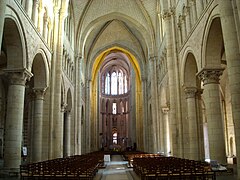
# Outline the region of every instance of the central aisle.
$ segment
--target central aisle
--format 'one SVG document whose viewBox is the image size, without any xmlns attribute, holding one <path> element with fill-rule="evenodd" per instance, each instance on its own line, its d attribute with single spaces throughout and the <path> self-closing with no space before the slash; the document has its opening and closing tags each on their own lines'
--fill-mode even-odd
<svg viewBox="0 0 240 180">
<path fill-rule="evenodd" d="M 123 161 L 121 156 L 119 155 L 112 155 L 111 157 L 111 161 L 106 164 L 107 167 L 105 169 L 99 170 L 99 171 L 95 179 L 97 180 L 101 179 L 99 180 L 136 180 L 141 179 L 133 172 L 132 168 L 128 168 L 127 165 L 128 162 L 127 161 Z"/>
</svg>

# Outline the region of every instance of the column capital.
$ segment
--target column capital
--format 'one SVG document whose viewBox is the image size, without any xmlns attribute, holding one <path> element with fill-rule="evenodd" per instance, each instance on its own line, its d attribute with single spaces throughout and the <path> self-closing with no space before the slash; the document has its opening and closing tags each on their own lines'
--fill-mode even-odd
<svg viewBox="0 0 240 180">
<path fill-rule="evenodd" d="M 153 62 L 157 60 L 157 56 L 150 56 L 149 59 L 150 62 Z"/>
<path fill-rule="evenodd" d="M 78 53 L 79 54 L 75 54 L 75 58 L 77 61 L 81 61 L 83 58 L 82 54 Z"/>
<path fill-rule="evenodd" d="M 169 107 L 162 107 L 162 111 L 165 115 L 166 114 L 169 112 Z"/>
<path fill-rule="evenodd" d="M 34 75 L 28 70 L 26 69 L 5 69 L 4 71 L 9 78 L 10 81 L 8 82 L 12 85 L 20 85 L 25 86 L 26 81 L 31 79 L 30 78 Z"/>
<path fill-rule="evenodd" d="M 187 87 L 184 89 L 186 96 L 187 100 L 189 98 L 195 98 L 196 92 L 197 92 L 197 88 L 195 87 Z"/>
<path fill-rule="evenodd" d="M 168 9 L 170 10 L 164 10 L 162 14 L 163 21 L 164 20 L 169 20 L 172 15 L 174 15 L 174 10 L 172 9 Z"/>
<path fill-rule="evenodd" d="M 222 75 L 224 68 L 204 68 L 199 72 L 197 73 L 197 77 L 198 76 L 201 81 L 202 79 L 203 85 L 210 84 L 219 84 L 219 79 L 220 81 L 219 77 Z"/>
<path fill-rule="evenodd" d="M 43 100 L 44 99 L 45 91 L 46 93 L 46 88 L 33 88 L 33 91 L 35 95 L 35 99 L 39 100 Z"/>
<path fill-rule="evenodd" d="M 66 111 L 67 103 L 62 103 L 61 106 L 61 112 L 65 112 Z"/>
</svg>

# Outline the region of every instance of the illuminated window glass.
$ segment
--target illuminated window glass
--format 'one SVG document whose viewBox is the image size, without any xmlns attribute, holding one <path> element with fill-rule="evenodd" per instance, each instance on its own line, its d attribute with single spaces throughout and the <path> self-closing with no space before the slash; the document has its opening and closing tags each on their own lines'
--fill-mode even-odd
<svg viewBox="0 0 240 180">
<path fill-rule="evenodd" d="M 117 73 L 115 72 L 113 72 L 111 76 L 111 94 L 113 95 L 117 95 Z"/>
<path fill-rule="evenodd" d="M 115 114 L 116 114 L 117 110 L 116 112 L 117 106 L 116 108 L 116 103 L 113 103 L 112 109 L 112 113 Z"/>
<path fill-rule="evenodd" d="M 117 144 L 117 133 L 114 133 L 113 136 L 113 144 Z"/>
<path fill-rule="evenodd" d="M 119 94 L 123 94 L 123 76 L 121 72 L 120 71 L 118 78 L 119 76 Z"/>
<path fill-rule="evenodd" d="M 125 74 L 124 78 L 125 84 L 125 88 L 124 92 L 127 93 L 128 89 L 127 84 L 127 78 Z"/>
<path fill-rule="evenodd" d="M 110 94 L 110 76 L 108 72 L 105 80 L 105 94 Z"/>
</svg>

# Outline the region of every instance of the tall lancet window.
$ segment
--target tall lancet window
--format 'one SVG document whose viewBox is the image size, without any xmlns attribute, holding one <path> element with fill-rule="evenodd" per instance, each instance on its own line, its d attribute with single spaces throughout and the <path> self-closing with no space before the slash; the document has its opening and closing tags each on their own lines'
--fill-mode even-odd
<svg viewBox="0 0 240 180">
<path fill-rule="evenodd" d="M 124 92 L 127 93 L 128 89 L 127 83 L 128 84 L 127 80 L 127 76 L 125 74 L 124 79 L 124 88 L 125 86 Z"/>
<path fill-rule="evenodd" d="M 113 114 L 117 114 L 117 107 L 116 103 L 113 103 L 112 106 L 112 112 Z"/>
<path fill-rule="evenodd" d="M 110 75 L 111 74 L 107 73 L 105 81 L 105 94 L 110 94 Z"/>
<path fill-rule="evenodd" d="M 119 94 L 123 94 L 123 76 L 121 72 L 120 71 L 118 75 L 119 79 Z"/>
<path fill-rule="evenodd" d="M 111 76 L 111 94 L 113 95 L 117 95 L 117 89 L 118 85 L 117 80 L 118 80 L 117 73 L 115 72 L 113 72 Z"/>
</svg>

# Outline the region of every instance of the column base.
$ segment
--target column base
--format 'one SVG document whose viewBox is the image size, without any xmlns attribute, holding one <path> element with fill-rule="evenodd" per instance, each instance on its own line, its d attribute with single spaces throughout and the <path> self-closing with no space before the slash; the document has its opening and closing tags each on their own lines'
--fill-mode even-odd
<svg viewBox="0 0 240 180">
<path fill-rule="evenodd" d="M 0 171 L 0 178 L 5 177 L 3 178 L 10 177 L 19 177 L 20 175 L 20 169 L 18 168 L 2 168 Z"/>
</svg>

